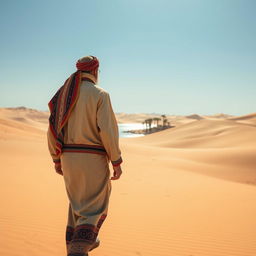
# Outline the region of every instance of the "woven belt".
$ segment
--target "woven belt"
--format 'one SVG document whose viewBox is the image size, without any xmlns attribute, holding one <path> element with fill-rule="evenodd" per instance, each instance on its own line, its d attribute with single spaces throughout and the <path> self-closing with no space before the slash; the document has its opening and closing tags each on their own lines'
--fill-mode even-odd
<svg viewBox="0 0 256 256">
<path fill-rule="evenodd" d="M 81 144 L 64 144 L 62 148 L 62 152 L 68 152 L 85 153 L 92 153 L 97 154 L 106 155 L 107 153 L 104 147 L 102 146 L 97 145 Z"/>
</svg>

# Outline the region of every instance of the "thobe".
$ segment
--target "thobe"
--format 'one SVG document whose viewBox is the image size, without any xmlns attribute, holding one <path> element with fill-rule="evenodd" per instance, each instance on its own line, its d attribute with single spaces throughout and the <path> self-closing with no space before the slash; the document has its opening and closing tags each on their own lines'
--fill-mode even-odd
<svg viewBox="0 0 256 256">
<path fill-rule="evenodd" d="M 54 162 L 60 161 L 61 163 L 66 190 L 69 201 L 68 217 L 66 231 L 66 241 L 68 253 L 81 253 L 89 248 L 95 241 L 98 234 L 99 230 L 107 215 L 111 186 L 109 163 L 111 161 L 113 166 L 119 165 L 122 161 L 119 145 L 118 127 L 111 103 L 109 94 L 103 89 L 88 81 L 82 81 L 78 98 L 69 118 L 64 128 L 64 144 L 62 154 L 58 158 L 55 153 L 55 141 L 48 129 L 48 144 L 51 155 Z"/>
</svg>

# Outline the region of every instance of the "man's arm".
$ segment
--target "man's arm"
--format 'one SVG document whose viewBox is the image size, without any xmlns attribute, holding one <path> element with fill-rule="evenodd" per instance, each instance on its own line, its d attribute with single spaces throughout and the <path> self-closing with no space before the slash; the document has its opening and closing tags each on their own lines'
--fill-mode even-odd
<svg viewBox="0 0 256 256">
<path fill-rule="evenodd" d="M 100 134 L 104 147 L 106 150 L 114 169 L 114 175 L 115 177 L 115 172 L 120 173 L 121 168 L 118 168 L 123 161 L 121 156 L 121 152 L 119 146 L 119 138 L 118 127 L 115 115 L 112 106 L 109 94 L 106 92 L 102 92 L 102 94 L 98 103 L 97 119 L 97 123 L 100 130 Z"/>
<path fill-rule="evenodd" d="M 55 140 L 51 132 L 50 133 L 50 128 L 48 128 L 47 134 L 48 144 L 48 148 L 51 155 L 53 161 L 55 165 L 55 168 L 56 172 L 62 175 L 62 171 L 61 166 L 60 158 L 56 156 L 55 151 Z"/>
</svg>

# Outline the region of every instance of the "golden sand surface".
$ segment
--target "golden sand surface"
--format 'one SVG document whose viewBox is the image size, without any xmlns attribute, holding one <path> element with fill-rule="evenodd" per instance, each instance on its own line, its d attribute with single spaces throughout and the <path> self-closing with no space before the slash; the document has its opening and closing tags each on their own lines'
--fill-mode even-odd
<svg viewBox="0 0 256 256">
<path fill-rule="evenodd" d="M 185 117 L 183 123 L 181 116 L 176 127 L 142 137 L 134 138 L 120 138 L 120 145 L 124 161 L 122 165 L 123 173 L 120 180 L 112 181 L 112 190 L 108 216 L 100 231 L 101 246 L 89 254 L 96 256 L 241 256 L 256 256 L 256 117 L 256 113 L 241 117 L 213 116 L 196 119 Z M 11 256 L 65 256 L 65 233 L 68 205 L 68 201 L 62 176 L 55 173 L 47 147 L 46 132 L 48 113 L 29 109 L 18 108 L 16 109 L 0 109 L 0 160 L 1 164 L 0 181 L 1 206 L 0 211 L 0 255 Z"/>
</svg>

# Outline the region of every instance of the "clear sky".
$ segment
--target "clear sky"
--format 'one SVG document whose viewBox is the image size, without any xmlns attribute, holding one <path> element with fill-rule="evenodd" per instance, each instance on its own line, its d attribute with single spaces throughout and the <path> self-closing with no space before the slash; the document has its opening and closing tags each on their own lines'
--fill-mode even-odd
<svg viewBox="0 0 256 256">
<path fill-rule="evenodd" d="M 75 69 L 75 60 L 86 55 L 96 55 L 100 60 L 100 85 L 110 93 L 114 112 L 178 114 L 185 115 L 194 113 L 205 114 L 225 113 L 239 115 L 256 112 L 256 0 L 106 0 L 79 1 L 53 0 L 0 0 L 0 90 L 0 107 L 10 107 L 23 106 L 44 110 L 48 109 L 47 103 L 55 92 Z"/>
</svg>

